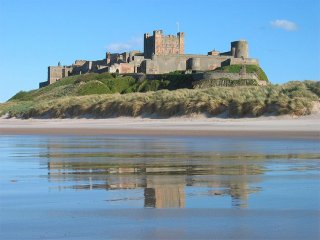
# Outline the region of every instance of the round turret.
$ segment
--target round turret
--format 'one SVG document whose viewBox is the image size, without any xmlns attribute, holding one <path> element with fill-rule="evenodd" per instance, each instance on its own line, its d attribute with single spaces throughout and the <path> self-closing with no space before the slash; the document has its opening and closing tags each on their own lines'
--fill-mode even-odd
<svg viewBox="0 0 320 240">
<path fill-rule="evenodd" d="M 241 40 L 237 41 L 231 42 L 231 51 L 232 55 L 236 58 L 247 58 L 249 57 L 248 50 L 248 45 L 247 41 L 243 40 Z"/>
</svg>

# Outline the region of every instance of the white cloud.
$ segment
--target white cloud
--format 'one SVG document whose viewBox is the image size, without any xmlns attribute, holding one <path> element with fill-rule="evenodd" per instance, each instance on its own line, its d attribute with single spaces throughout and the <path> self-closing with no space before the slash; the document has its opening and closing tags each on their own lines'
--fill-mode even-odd
<svg viewBox="0 0 320 240">
<path fill-rule="evenodd" d="M 273 28 L 278 28 L 288 31 L 293 31 L 297 30 L 298 27 L 297 27 L 296 23 L 293 22 L 288 20 L 283 19 L 281 20 L 278 19 L 278 20 L 271 21 L 271 26 L 275 27 Z"/>
<path fill-rule="evenodd" d="M 122 52 L 132 50 L 135 48 L 137 49 L 141 49 L 143 41 L 143 39 L 141 38 L 136 38 L 134 37 L 127 41 L 123 42 L 116 42 L 108 44 L 106 48 L 107 48 L 107 51 L 114 52 Z"/>
</svg>

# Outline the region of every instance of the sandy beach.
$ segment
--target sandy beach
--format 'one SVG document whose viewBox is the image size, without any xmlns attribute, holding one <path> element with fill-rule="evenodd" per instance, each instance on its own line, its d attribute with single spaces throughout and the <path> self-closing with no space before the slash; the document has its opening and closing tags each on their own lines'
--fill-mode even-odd
<svg viewBox="0 0 320 240">
<path fill-rule="evenodd" d="M 0 135 L 38 134 L 53 135 L 150 135 L 173 136 L 221 136 L 229 137 L 290 138 L 313 139 L 320 139 L 320 114 L 314 114 L 314 115 L 297 118 L 289 116 L 232 119 L 216 118 L 207 118 L 202 116 L 198 116 L 191 118 L 175 118 L 163 119 L 141 118 L 127 118 L 123 117 L 119 118 L 101 119 L 29 119 L 25 120 L 0 118 Z"/>
</svg>

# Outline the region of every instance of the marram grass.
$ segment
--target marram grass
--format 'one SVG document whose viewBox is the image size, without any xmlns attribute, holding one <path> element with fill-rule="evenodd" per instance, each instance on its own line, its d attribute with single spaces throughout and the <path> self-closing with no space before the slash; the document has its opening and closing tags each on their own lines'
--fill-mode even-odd
<svg viewBox="0 0 320 240">
<path fill-rule="evenodd" d="M 151 91 L 143 93 L 138 92 L 123 94 L 118 93 L 110 94 L 97 94 L 81 96 L 67 95 L 72 90 L 64 87 L 69 85 L 60 85 L 59 91 L 46 92 L 47 98 L 40 99 L 39 95 L 33 98 L 25 95 L 18 99 L 14 99 L 0 105 L 0 115 L 6 114 L 10 117 L 29 118 L 61 118 L 84 117 L 100 118 L 124 116 L 130 116 L 134 117 L 141 116 L 166 117 L 179 116 L 198 114 L 205 114 L 209 116 L 216 116 L 222 114 L 229 117 L 237 117 L 250 116 L 255 117 L 268 114 L 282 115 L 280 114 L 306 115 L 310 114 L 313 106 L 313 103 L 319 101 L 320 86 L 320 82 L 312 81 L 308 81 L 300 82 L 296 81 L 281 85 L 255 86 L 219 87 L 214 87 L 203 89 L 180 89 L 172 91 L 167 90 Z"/>
</svg>

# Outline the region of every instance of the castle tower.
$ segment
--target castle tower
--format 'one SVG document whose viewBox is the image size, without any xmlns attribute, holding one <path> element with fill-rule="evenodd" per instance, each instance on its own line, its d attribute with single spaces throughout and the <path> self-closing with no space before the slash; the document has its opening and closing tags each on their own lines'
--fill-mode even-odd
<svg viewBox="0 0 320 240">
<path fill-rule="evenodd" d="M 162 55 L 163 49 L 163 31 L 161 30 L 155 30 L 154 32 L 153 30 L 154 42 L 154 46 L 153 53 L 156 55 Z"/>
<path fill-rule="evenodd" d="M 184 54 L 184 32 L 178 32 L 177 34 L 179 41 L 179 54 Z"/>
<path fill-rule="evenodd" d="M 164 55 L 169 55 L 184 54 L 184 33 L 182 32 L 178 32 L 176 36 L 172 35 L 164 35 L 162 30 L 155 30 L 152 37 L 148 33 L 144 34 L 144 57 L 147 58 L 151 59 L 153 55 L 157 56 Z"/>
<path fill-rule="evenodd" d="M 235 57 L 236 58 L 249 58 L 248 49 L 248 45 L 247 41 L 244 40 L 241 40 L 237 41 L 231 42 L 231 55 Z"/>
</svg>

